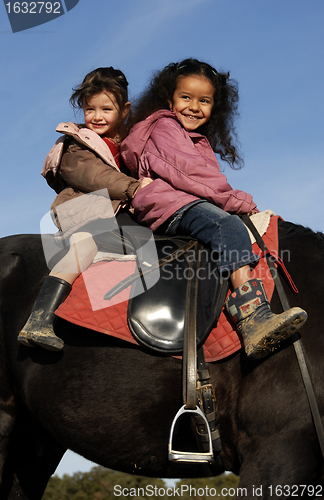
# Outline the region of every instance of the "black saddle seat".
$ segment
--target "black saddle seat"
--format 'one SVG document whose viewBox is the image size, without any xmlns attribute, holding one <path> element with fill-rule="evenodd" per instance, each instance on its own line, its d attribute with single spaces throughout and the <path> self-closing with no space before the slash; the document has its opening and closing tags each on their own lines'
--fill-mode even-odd
<svg viewBox="0 0 324 500">
<path fill-rule="evenodd" d="M 219 317 L 228 288 L 228 283 L 220 277 L 217 268 L 217 262 L 211 251 L 199 244 L 192 248 L 184 254 L 179 251 L 179 256 L 168 261 L 160 267 L 160 277 L 156 284 L 141 294 L 142 285 L 139 279 L 132 284 L 131 296 L 128 306 L 128 325 L 135 339 L 141 344 L 156 351 L 172 354 L 182 354 L 186 312 L 186 297 L 188 281 L 192 279 L 198 280 L 197 307 L 198 313 L 196 321 L 197 337 L 197 346 L 202 345 Z M 188 238 L 180 236 L 176 238 L 156 236 L 155 242 L 159 259 L 169 255 L 175 254 L 188 243 Z"/>
</svg>

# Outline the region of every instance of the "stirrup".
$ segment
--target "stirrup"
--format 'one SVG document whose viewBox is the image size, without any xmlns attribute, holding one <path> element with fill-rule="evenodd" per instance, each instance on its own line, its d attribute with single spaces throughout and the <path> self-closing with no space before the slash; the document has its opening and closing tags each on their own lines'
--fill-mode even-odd
<svg viewBox="0 0 324 500">
<path fill-rule="evenodd" d="M 176 462 L 214 463 L 214 457 L 212 445 L 212 440 L 210 428 L 206 417 L 197 405 L 195 409 L 188 409 L 184 404 L 177 413 L 172 423 L 170 433 L 168 448 L 168 460 Z M 177 451 L 173 449 L 173 435 L 176 422 L 181 415 L 188 413 L 201 417 L 204 421 L 207 429 L 208 435 L 209 450 L 206 452 L 191 452 Z"/>
</svg>

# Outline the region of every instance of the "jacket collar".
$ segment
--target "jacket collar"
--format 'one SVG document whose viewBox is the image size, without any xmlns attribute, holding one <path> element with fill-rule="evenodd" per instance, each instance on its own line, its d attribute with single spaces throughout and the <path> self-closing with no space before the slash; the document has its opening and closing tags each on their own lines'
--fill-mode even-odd
<svg viewBox="0 0 324 500">
<path fill-rule="evenodd" d="M 72 137 L 80 143 L 86 146 L 94 151 L 107 163 L 117 170 L 119 169 L 115 161 L 112 153 L 110 149 L 100 136 L 91 130 L 84 126 L 79 126 L 75 124 L 71 123 L 61 123 L 57 126 L 56 131 Z"/>
<path fill-rule="evenodd" d="M 155 112 L 150 115 L 144 120 L 134 125 L 131 130 L 129 136 L 133 137 L 132 144 L 132 148 L 134 153 L 137 158 L 139 158 L 143 152 L 146 143 L 149 138 L 152 131 L 159 119 L 164 118 L 164 117 L 174 119 L 186 132 L 192 138 L 204 138 L 206 137 L 196 132 L 191 132 L 184 128 L 181 122 L 175 112 L 166 109 L 162 109 Z M 126 138 L 124 143 L 128 143 L 128 138 Z M 123 146 L 120 147 L 123 149 Z"/>
</svg>

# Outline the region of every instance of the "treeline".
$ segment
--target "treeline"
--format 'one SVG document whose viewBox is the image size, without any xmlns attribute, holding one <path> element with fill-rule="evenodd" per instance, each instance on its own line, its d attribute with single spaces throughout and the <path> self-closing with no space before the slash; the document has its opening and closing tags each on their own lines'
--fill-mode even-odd
<svg viewBox="0 0 324 500">
<path fill-rule="evenodd" d="M 160 499 L 180 498 L 184 500 L 209 500 L 213 498 L 230 500 L 236 498 L 236 490 L 238 482 L 238 477 L 232 474 L 226 474 L 213 478 L 206 478 L 177 480 L 174 484 L 164 480 L 121 473 L 97 466 L 85 473 L 78 472 L 72 475 L 65 475 L 61 478 L 55 475 L 50 480 L 42 500 L 94 500 L 129 499 L 138 500 L 155 498 Z"/>
</svg>

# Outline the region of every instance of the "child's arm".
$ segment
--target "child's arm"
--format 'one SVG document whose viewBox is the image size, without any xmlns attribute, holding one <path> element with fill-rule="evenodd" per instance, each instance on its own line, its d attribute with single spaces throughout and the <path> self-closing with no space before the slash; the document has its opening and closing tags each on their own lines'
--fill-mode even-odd
<svg viewBox="0 0 324 500">
<path fill-rule="evenodd" d="M 203 156 L 195 146 L 182 127 L 176 121 L 166 118 L 159 121 L 156 125 L 145 148 L 145 161 L 149 162 L 151 170 L 159 177 L 168 183 L 174 188 L 208 200 L 228 212 L 237 213 L 246 213 L 256 208 L 251 195 L 239 190 L 233 190 L 226 178 L 220 171 L 218 163 L 212 150 Z"/>
<path fill-rule="evenodd" d="M 117 199 L 126 202 L 130 201 L 133 197 L 135 192 L 140 186 L 139 181 L 118 171 L 108 165 L 99 157 L 93 152 L 86 147 L 73 140 L 62 158 L 60 170 L 60 175 L 68 185 L 85 192 L 92 192 L 100 189 L 107 188 L 111 199 Z"/>
</svg>

